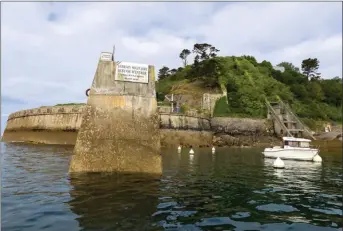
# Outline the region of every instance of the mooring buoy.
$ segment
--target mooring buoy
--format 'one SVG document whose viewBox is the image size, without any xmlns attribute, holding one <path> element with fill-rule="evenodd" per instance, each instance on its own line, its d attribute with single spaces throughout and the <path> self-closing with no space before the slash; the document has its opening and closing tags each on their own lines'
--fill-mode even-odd
<svg viewBox="0 0 343 231">
<path fill-rule="evenodd" d="M 276 157 L 278 158 L 274 161 L 273 166 L 274 168 L 278 168 L 281 169 L 285 167 L 284 162 L 280 159 L 282 158 Z"/>
<path fill-rule="evenodd" d="M 322 158 L 318 155 L 320 154 L 318 154 L 314 156 L 313 159 L 314 162 L 322 162 Z"/>
</svg>

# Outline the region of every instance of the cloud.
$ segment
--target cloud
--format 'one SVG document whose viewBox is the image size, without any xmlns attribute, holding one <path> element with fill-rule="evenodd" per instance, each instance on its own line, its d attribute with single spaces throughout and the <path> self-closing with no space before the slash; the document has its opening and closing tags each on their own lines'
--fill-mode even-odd
<svg viewBox="0 0 343 231">
<path fill-rule="evenodd" d="M 120 2 L 100 3 L 65 2 L 53 3 L 15 3 L 5 2 L 1 7 L 2 71 L 2 100 L 9 99 L 21 100 L 21 104 L 7 102 L 1 110 L 6 114 L 21 109 L 68 102 L 86 102 L 85 90 L 91 86 L 100 52 L 112 50 L 112 46 L 116 44 L 116 60 L 154 64 L 157 69 L 164 65 L 174 68 L 182 64 L 178 56 L 181 50 L 185 48 L 191 49 L 195 42 L 207 42 L 217 47 L 222 55 L 253 55 L 260 61 L 267 59 L 275 65 L 283 61 L 288 61 L 300 66 L 302 60 L 309 57 L 317 57 L 320 61 L 320 71 L 324 77 L 341 76 L 342 64 L 342 11 L 340 3 L 327 2 L 301 3 L 286 2 L 268 3 L 169 3 L 165 2 L 129 3 Z"/>
</svg>

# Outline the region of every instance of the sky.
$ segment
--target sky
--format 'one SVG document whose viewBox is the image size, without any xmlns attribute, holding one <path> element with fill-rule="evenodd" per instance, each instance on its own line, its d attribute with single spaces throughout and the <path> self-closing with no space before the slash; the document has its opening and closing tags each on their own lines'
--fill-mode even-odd
<svg viewBox="0 0 343 231">
<path fill-rule="evenodd" d="M 283 61 L 291 62 L 296 66 L 301 67 L 301 61 L 307 58 L 318 58 L 320 62 L 320 72 L 324 78 L 342 77 L 342 2 L 254 2 L 225 2 L 199 3 L 183 2 L 178 3 L 164 2 L 127 3 L 121 2 L 97 3 L 93 2 L 34 2 L 4 2 L 1 8 L 1 131 L 3 132 L 9 114 L 19 110 L 61 103 L 86 102 L 85 90 L 91 86 L 99 57 L 101 52 L 112 51 L 112 46 L 116 45 L 115 60 L 155 65 L 156 71 L 164 65 L 173 68 L 181 66 L 180 51 L 186 48 L 191 50 L 195 43 L 209 43 L 220 50 L 219 55 L 254 55 L 258 61 L 269 60 L 274 66 Z"/>
</svg>

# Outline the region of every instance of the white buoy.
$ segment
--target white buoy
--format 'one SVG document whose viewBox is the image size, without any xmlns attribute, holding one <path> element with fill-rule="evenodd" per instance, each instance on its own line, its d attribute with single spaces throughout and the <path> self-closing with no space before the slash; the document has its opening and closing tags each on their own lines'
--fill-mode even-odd
<svg viewBox="0 0 343 231">
<path fill-rule="evenodd" d="M 181 146 L 179 144 L 178 148 L 178 152 L 181 152 Z"/>
<path fill-rule="evenodd" d="M 194 152 L 192 148 L 191 148 L 189 152 L 190 154 L 194 154 Z"/>
<path fill-rule="evenodd" d="M 215 153 L 215 147 L 213 145 L 212 149 L 212 153 Z"/>
<path fill-rule="evenodd" d="M 313 159 L 314 162 L 322 162 L 322 158 L 318 155 L 320 154 L 318 154 L 314 156 Z"/>
<path fill-rule="evenodd" d="M 274 161 L 273 166 L 275 168 L 280 168 L 280 169 L 285 167 L 284 164 L 284 163 L 279 157 Z"/>
</svg>

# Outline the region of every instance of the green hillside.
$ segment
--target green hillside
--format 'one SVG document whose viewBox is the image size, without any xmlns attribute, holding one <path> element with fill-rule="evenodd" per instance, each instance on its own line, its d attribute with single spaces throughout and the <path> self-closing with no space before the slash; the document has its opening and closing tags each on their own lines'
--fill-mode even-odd
<svg viewBox="0 0 343 231">
<path fill-rule="evenodd" d="M 300 68 L 288 62 L 282 62 L 276 66 L 284 67 L 284 72 L 274 69 L 271 63 L 267 61 L 257 62 L 255 58 L 251 56 L 243 56 L 239 57 L 231 56 L 217 56 L 216 54 L 219 50 L 209 44 L 195 44 L 192 51 L 185 49 L 180 53 L 180 57 L 185 66 L 171 69 L 167 67 L 163 67 L 159 70 L 156 88 L 158 100 L 163 100 L 165 94 L 187 94 L 200 95 L 206 92 L 218 92 L 227 91 L 228 105 L 225 98 L 217 101 L 215 112 L 216 116 L 266 117 L 265 96 L 269 101 L 277 100 L 279 96 L 283 101 L 289 103 L 292 108 L 301 118 L 313 120 L 338 121 L 342 121 L 342 79 L 338 77 L 328 79 L 324 79 L 317 71 L 319 67 L 319 61 L 315 58 L 310 58 L 303 61 Z M 188 56 L 193 53 L 195 56 L 193 65 L 187 65 Z"/>
</svg>

